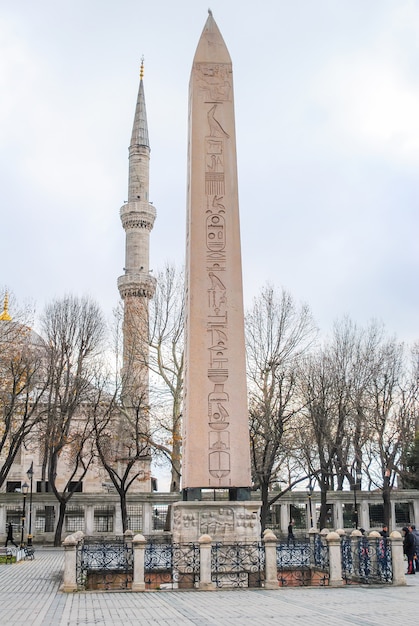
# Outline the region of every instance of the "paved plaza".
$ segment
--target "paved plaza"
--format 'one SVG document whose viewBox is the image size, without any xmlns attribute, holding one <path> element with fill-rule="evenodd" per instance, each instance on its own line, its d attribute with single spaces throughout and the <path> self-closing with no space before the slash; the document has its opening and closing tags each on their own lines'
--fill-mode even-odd
<svg viewBox="0 0 419 626">
<path fill-rule="evenodd" d="M 124 592 L 89 592 L 64 594 L 59 591 L 63 571 L 64 555 L 61 549 L 37 549 L 35 561 L 26 561 L 11 565 L 0 564 L 0 625 L 46 626 L 107 625 L 137 625 L 158 624 L 174 626 L 181 625 L 197 625 L 201 626 L 250 624 L 259 625 L 274 623 L 290 626 L 303 624 L 340 626 L 352 624 L 359 626 L 395 626 L 416 623 L 418 614 L 419 588 L 419 575 L 407 577 L 407 587 L 375 587 L 353 586 L 340 589 L 322 588 L 298 588 L 269 591 L 260 589 L 204 592 L 196 591 L 160 591 L 140 593 Z"/>
</svg>

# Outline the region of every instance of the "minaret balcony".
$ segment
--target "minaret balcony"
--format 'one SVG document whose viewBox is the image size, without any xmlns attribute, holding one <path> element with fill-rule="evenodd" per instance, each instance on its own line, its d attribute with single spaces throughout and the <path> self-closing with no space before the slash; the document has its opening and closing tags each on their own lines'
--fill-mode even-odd
<svg viewBox="0 0 419 626">
<path fill-rule="evenodd" d="M 156 210 L 154 206 L 148 202 L 138 201 L 133 202 L 128 202 L 123 205 L 120 210 L 120 215 L 123 227 L 126 230 L 131 228 L 152 230 L 156 216 Z"/>
<path fill-rule="evenodd" d="M 155 292 L 156 284 L 156 279 L 148 273 L 144 272 L 127 270 L 126 274 L 119 277 L 117 282 L 119 291 L 122 299 L 130 296 L 152 298 Z"/>
</svg>

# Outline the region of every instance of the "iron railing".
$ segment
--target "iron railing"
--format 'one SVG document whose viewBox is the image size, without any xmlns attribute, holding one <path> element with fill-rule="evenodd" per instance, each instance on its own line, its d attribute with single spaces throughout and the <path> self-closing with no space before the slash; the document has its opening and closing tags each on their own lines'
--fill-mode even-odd
<svg viewBox="0 0 419 626">
<path fill-rule="evenodd" d="M 224 544 L 219 542 L 213 544 L 211 548 L 211 579 L 217 588 L 226 587 L 230 588 L 245 587 L 261 587 L 264 579 L 265 553 L 263 544 L 259 542 L 248 543 L 236 542 L 229 544 Z"/>
<path fill-rule="evenodd" d="M 122 536 L 111 540 L 99 540 L 85 537 L 78 545 L 76 559 L 76 577 L 78 589 L 127 589 L 132 582 L 133 566 L 133 551 L 131 542 L 126 542 Z"/>
<path fill-rule="evenodd" d="M 344 536 L 341 542 L 342 577 L 347 584 L 357 583 L 370 584 L 381 584 L 392 583 L 393 576 L 392 567 L 391 543 L 388 538 L 360 537 L 350 537 Z"/>
<path fill-rule="evenodd" d="M 190 543 L 184 544 L 178 544 L 161 541 L 152 540 L 147 543 L 145 550 L 145 583 L 146 589 L 196 588 L 199 584 L 200 570 L 200 551 L 199 544 Z"/>
<path fill-rule="evenodd" d="M 310 539 L 279 543 L 276 548 L 277 562 L 277 573 L 278 581 L 280 586 L 308 586 L 312 585 L 323 586 L 328 585 L 329 575 L 329 558 L 327 542 L 319 535 L 314 535 Z"/>
</svg>

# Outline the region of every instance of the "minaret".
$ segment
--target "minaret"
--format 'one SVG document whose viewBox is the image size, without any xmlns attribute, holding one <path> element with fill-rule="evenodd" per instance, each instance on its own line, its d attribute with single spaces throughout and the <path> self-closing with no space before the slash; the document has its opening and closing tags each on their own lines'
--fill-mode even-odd
<svg viewBox="0 0 419 626">
<path fill-rule="evenodd" d="M 140 411 L 144 414 L 145 426 L 147 423 L 149 386 L 148 363 L 148 300 L 153 297 L 155 289 L 155 280 L 149 273 L 149 240 L 156 216 L 156 210 L 149 200 L 149 172 L 150 150 L 143 82 L 144 66 L 142 61 L 140 73 L 140 82 L 129 152 L 129 167 L 128 200 L 121 208 L 120 213 L 122 224 L 126 234 L 126 242 L 124 275 L 118 278 L 118 288 L 124 304 L 123 337 L 123 395 L 125 407 L 133 411 Z M 145 478 L 150 483 L 149 466 L 145 471 Z"/>
</svg>

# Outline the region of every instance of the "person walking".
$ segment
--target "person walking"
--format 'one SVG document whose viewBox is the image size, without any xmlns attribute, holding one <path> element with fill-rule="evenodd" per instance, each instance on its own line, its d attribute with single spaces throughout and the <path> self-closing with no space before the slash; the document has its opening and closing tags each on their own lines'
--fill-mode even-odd
<svg viewBox="0 0 419 626">
<path fill-rule="evenodd" d="M 295 546 L 295 537 L 293 532 L 294 520 L 295 519 L 291 519 L 289 524 L 288 527 L 288 532 L 287 545 L 289 546 L 292 541 L 292 545 Z"/>
<path fill-rule="evenodd" d="M 389 536 L 388 527 L 385 525 L 383 525 L 381 532 L 380 530 L 380 535 L 384 538 L 388 538 Z"/>
<path fill-rule="evenodd" d="M 414 524 L 410 524 L 409 529 L 414 537 L 415 543 L 415 560 L 414 558 L 415 564 L 415 568 L 418 573 L 419 569 L 419 532 Z"/>
<path fill-rule="evenodd" d="M 16 543 L 14 542 L 13 533 L 13 526 L 11 522 L 8 524 L 7 531 L 7 536 L 5 546 L 6 548 L 8 545 L 9 541 L 16 547 L 18 547 Z"/>
<path fill-rule="evenodd" d="M 403 553 L 407 556 L 408 564 L 408 569 L 407 574 L 409 575 L 413 574 L 414 576 L 416 570 L 414 556 L 415 558 L 415 539 L 409 528 L 405 526 L 402 530 L 404 534 L 403 545 Z"/>
</svg>

